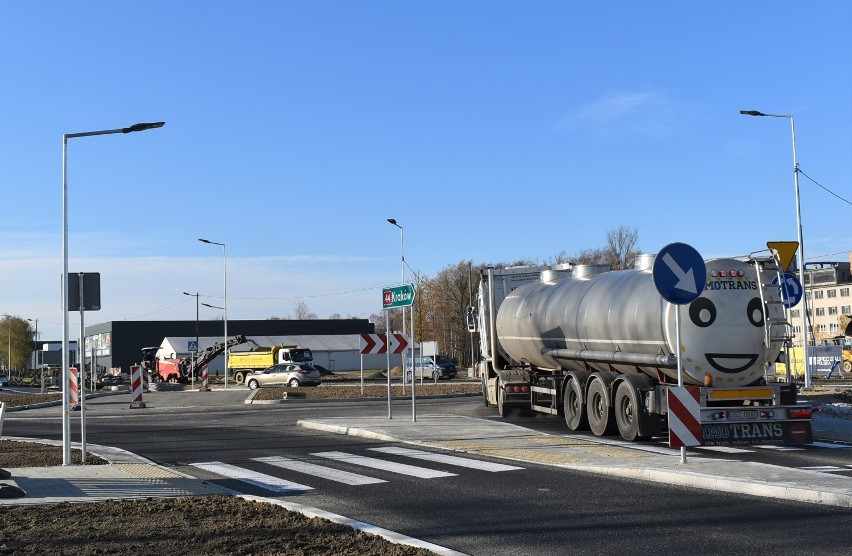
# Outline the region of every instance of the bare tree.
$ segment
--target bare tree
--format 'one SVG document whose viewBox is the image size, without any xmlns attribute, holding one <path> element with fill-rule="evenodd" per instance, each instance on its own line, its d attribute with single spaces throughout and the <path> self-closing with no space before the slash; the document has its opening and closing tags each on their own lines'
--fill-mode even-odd
<svg viewBox="0 0 852 556">
<path fill-rule="evenodd" d="M 310 311 L 307 305 L 304 301 L 298 301 L 294 303 L 294 320 L 317 320 L 318 318 L 317 314 Z"/>
<path fill-rule="evenodd" d="M 638 253 L 638 229 L 622 225 L 617 228 L 607 231 L 607 244 L 608 254 L 610 259 L 609 263 L 614 270 L 622 270 L 632 268 Z"/>
</svg>

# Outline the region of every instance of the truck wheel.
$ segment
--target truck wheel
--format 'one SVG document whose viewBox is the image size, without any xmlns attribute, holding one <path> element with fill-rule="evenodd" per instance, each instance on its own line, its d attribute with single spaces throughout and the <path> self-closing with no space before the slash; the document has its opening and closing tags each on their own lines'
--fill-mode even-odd
<svg viewBox="0 0 852 556">
<path fill-rule="evenodd" d="M 487 382 L 485 376 L 483 375 L 481 379 L 482 392 L 485 408 L 490 407 L 490 405 L 488 397 L 487 386 Z"/>
<path fill-rule="evenodd" d="M 243 383 L 245 379 L 245 375 L 243 371 L 236 371 L 234 375 L 234 378 L 237 383 L 241 384 Z"/>
<path fill-rule="evenodd" d="M 300 386 L 300 382 L 296 378 L 292 378 L 288 383 L 288 386 L 294 388 L 298 387 Z"/>
<path fill-rule="evenodd" d="M 586 407 L 589 425 L 593 433 L 598 436 L 610 435 L 614 434 L 617 430 L 612 408 L 607 405 L 606 388 L 602 380 L 596 378 L 591 381 L 589 386 L 586 398 Z"/>
<path fill-rule="evenodd" d="M 258 381 L 255 379 L 251 379 L 248 383 L 248 387 L 252 390 L 256 390 L 259 386 Z"/>
<path fill-rule="evenodd" d="M 563 397 L 563 407 L 566 424 L 570 430 L 575 431 L 588 430 L 588 423 L 581 384 L 575 379 L 570 379 L 566 385 Z"/>
<path fill-rule="evenodd" d="M 843 366 L 842 364 L 843 372 L 846 373 L 852 373 L 852 361 L 843 361 Z"/>
<path fill-rule="evenodd" d="M 508 416 L 509 411 L 504 402 L 505 396 L 505 390 L 501 389 L 498 389 L 497 400 L 497 411 L 499 416 L 504 418 Z"/>
<path fill-rule="evenodd" d="M 619 385 L 616 391 L 614 409 L 615 418 L 619 432 L 623 439 L 628 441 L 641 440 L 647 440 L 648 436 L 640 436 L 639 431 L 640 416 L 642 411 L 642 407 L 638 393 L 634 387 L 627 381 L 622 381 Z"/>
</svg>

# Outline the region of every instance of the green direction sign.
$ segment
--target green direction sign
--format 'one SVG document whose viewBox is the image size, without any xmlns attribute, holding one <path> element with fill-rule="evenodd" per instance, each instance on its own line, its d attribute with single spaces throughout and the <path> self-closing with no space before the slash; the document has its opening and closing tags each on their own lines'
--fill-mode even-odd
<svg viewBox="0 0 852 556">
<path fill-rule="evenodd" d="M 409 284 L 403 284 L 403 285 L 386 288 L 383 289 L 383 309 L 388 309 L 400 307 L 412 306 L 415 296 L 415 291 L 413 285 Z"/>
</svg>

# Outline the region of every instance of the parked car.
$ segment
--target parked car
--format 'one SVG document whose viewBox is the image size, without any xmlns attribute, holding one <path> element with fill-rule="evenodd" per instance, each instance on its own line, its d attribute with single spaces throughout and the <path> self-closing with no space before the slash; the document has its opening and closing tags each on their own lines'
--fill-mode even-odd
<svg viewBox="0 0 852 556">
<path fill-rule="evenodd" d="M 1 389 L 6 386 L 8 386 L 9 382 L 8 377 L 5 375 L 0 375 L 0 389 Z"/>
<path fill-rule="evenodd" d="M 116 375 L 102 375 L 98 381 L 98 386 L 101 388 L 118 385 L 122 382 L 120 377 Z"/>
<path fill-rule="evenodd" d="M 433 356 L 429 355 L 421 356 L 415 356 L 413 364 L 415 378 L 431 378 L 435 380 L 442 378 L 446 378 L 451 379 L 456 377 L 457 373 L 457 368 L 453 361 L 446 356 L 441 354 Z M 411 378 L 411 373 L 408 377 Z"/>
<path fill-rule="evenodd" d="M 288 386 L 292 387 L 309 386 L 318 386 L 321 382 L 321 377 L 320 373 L 316 368 L 309 364 L 278 364 L 270 367 L 264 370 L 247 375 L 244 383 L 251 389 L 255 389 L 266 386 Z"/>
</svg>

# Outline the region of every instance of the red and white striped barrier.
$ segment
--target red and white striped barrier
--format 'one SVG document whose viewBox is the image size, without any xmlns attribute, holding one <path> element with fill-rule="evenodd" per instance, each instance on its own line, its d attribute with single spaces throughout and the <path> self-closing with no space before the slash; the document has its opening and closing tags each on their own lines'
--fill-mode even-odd
<svg viewBox="0 0 852 556">
<path fill-rule="evenodd" d="M 68 398 L 70 409 L 71 411 L 79 410 L 79 398 L 78 375 L 78 369 L 75 367 L 70 367 L 68 377 L 69 377 L 68 390 Z"/>
<path fill-rule="evenodd" d="M 208 366 L 204 365 L 202 368 L 202 384 L 199 391 L 211 391 L 208 385 Z"/>
<path fill-rule="evenodd" d="M 703 436 L 700 421 L 700 387 L 670 387 L 667 394 L 669 438 L 670 447 L 702 446 Z"/>
<path fill-rule="evenodd" d="M 134 366 L 130 368 L 132 373 L 131 378 L 131 382 L 132 400 L 129 408 L 144 408 L 146 407 L 143 401 L 143 380 L 142 376 L 143 374 L 141 366 Z"/>
<path fill-rule="evenodd" d="M 150 393 L 149 378 L 149 374 L 148 370 L 140 366 L 142 375 L 143 391 L 145 393 Z M 132 371 L 133 367 L 131 367 L 131 375 Z"/>
</svg>

